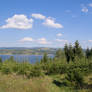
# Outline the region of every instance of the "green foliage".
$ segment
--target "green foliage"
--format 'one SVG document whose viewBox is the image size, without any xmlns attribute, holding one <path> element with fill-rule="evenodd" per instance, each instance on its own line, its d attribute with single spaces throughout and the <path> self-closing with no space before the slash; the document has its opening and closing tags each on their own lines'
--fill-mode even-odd
<svg viewBox="0 0 92 92">
<path fill-rule="evenodd" d="M 69 86 L 73 86 L 78 88 L 82 88 L 84 84 L 83 76 L 81 72 L 80 73 L 80 69 L 76 69 L 74 70 L 68 71 L 67 74 L 65 82 L 64 80 L 65 85 Z"/>
<path fill-rule="evenodd" d="M 64 64 L 60 62 L 50 62 L 46 64 L 43 66 L 43 70 L 44 69 L 46 74 L 48 75 L 52 75 L 55 74 L 53 75 L 58 74 L 62 74 L 66 73 L 68 68 L 68 64 Z M 45 66 L 45 70 L 44 68 Z"/>
<path fill-rule="evenodd" d="M 0 58 L 0 69 L 1 71 L 2 64 L 3 60 L 2 62 L 2 58 Z"/>
<path fill-rule="evenodd" d="M 86 58 L 88 59 L 92 59 L 92 49 L 87 48 L 85 52 L 86 54 Z"/>
<path fill-rule="evenodd" d="M 64 50 L 67 62 L 69 63 L 70 59 L 69 54 L 69 49 L 67 44 L 65 44 Z"/>
<path fill-rule="evenodd" d="M 20 74 L 25 75 L 26 73 L 26 72 L 30 71 L 31 66 L 30 63 L 26 62 L 22 62 L 18 64 L 17 69 L 17 73 Z"/>
<path fill-rule="evenodd" d="M 74 47 L 70 44 L 69 47 L 66 43 L 64 49 L 64 50 L 67 62 L 69 63 L 70 61 L 74 61 L 72 62 L 77 61 L 78 58 L 79 60 L 84 57 L 84 54 L 82 49 L 81 46 L 80 46 L 78 41 L 76 41 Z"/>
<path fill-rule="evenodd" d="M 3 64 L 2 69 L 1 68 L 2 73 L 7 74 L 11 73 L 12 69 L 11 71 L 10 67 L 5 64 Z"/>
<path fill-rule="evenodd" d="M 0 58 L 0 63 L 2 63 L 2 58 Z"/>
<path fill-rule="evenodd" d="M 64 57 L 64 53 L 62 49 L 59 49 L 56 51 L 55 58 L 59 59 L 63 59 Z"/>
<path fill-rule="evenodd" d="M 78 39 L 75 43 L 74 50 L 74 55 L 81 59 L 82 56 L 83 58 L 83 51 L 80 45 L 79 44 Z"/>
<path fill-rule="evenodd" d="M 30 75 L 32 77 L 39 77 L 44 75 L 43 70 L 42 72 L 41 67 L 36 65 L 37 66 L 33 66 L 31 70 Z"/>
<path fill-rule="evenodd" d="M 83 53 L 83 51 L 78 41 L 76 41 L 74 46 L 71 45 L 71 43 L 68 47 L 67 43 L 64 48 L 64 51 L 60 49 L 57 50 L 54 58 L 53 59 L 49 58 L 47 54 L 45 53 L 41 61 L 39 62 L 34 63 L 36 64 L 31 64 L 28 62 L 16 62 L 14 59 L 14 57 L 11 57 L 7 60 L 3 62 L 2 63 L 2 59 L 0 59 L 0 72 L 2 72 L 4 74 L 10 74 L 23 75 L 23 77 L 27 78 L 38 77 L 46 75 L 59 75 L 63 74 L 66 75 L 64 82 L 65 87 L 66 86 L 78 88 L 82 88 L 84 86 L 84 82 L 83 78 L 85 74 L 86 75 L 90 73 L 92 73 L 92 49 L 87 49 L 85 53 Z"/>
<path fill-rule="evenodd" d="M 48 62 L 48 58 L 47 53 L 44 53 L 44 55 L 41 61 L 41 63 L 45 63 L 44 64 Z"/>
<path fill-rule="evenodd" d="M 7 74 L 11 73 L 16 72 L 18 68 L 17 67 L 18 62 L 17 64 L 17 62 L 13 62 L 9 60 L 7 60 L 3 62 L 1 68 L 2 73 Z"/>
<path fill-rule="evenodd" d="M 13 56 L 12 55 L 9 59 L 9 61 L 14 62 L 15 61 Z"/>
</svg>

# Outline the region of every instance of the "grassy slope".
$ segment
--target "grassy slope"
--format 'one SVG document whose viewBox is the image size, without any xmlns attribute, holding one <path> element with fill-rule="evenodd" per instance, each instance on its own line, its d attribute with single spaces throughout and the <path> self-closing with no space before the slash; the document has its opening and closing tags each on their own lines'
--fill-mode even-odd
<svg viewBox="0 0 92 92">
<path fill-rule="evenodd" d="M 21 76 L 11 75 L 2 75 L 1 73 L 0 78 L 0 92 L 60 92 L 60 88 L 58 87 L 54 84 L 52 84 L 52 79 L 46 76 L 45 78 L 39 78 L 25 79 Z"/>
<path fill-rule="evenodd" d="M 74 92 L 76 91 L 70 90 L 70 89 L 66 87 L 60 87 L 55 85 L 57 84 L 53 83 L 54 80 L 58 80 L 61 79 L 61 81 L 64 77 L 64 75 L 60 76 L 62 75 L 50 76 L 46 76 L 43 78 L 38 78 L 26 79 L 21 76 L 13 75 L 6 75 L 0 74 L 0 92 Z M 92 74 L 86 77 L 85 78 L 85 82 L 90 84 L 91 86 L 92 84 Z M 92 91 L 84 90 L 81 90 L 79 91 L 76 92 L 91 92 Z"/>
</svg>

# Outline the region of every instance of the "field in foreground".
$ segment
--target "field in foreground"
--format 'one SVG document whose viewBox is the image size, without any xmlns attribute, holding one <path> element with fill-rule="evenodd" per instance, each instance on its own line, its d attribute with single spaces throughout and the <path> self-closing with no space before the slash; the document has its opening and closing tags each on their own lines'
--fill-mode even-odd
<svg viewBox="0 0 92 92">
<path fill-rule="evenodd" d="M 0 74 L 0 92 L 92 92 L 92 87 L 91 89 L 92 85 L 92 74 L 88 74 L 90 75 L 84 77 L 85 83 L 89 84 L 88 89 L 85 89 L 85 88 L 81 90 L 76 90 L 76 91 L 71 88 L 63 86 L 62 81 L 64 77 L 64 75 L 57 75 L 49 76 L 39 77 L 35 78 L 27 79 L 22 76 L 17 75 L 13 74 L 6 75 L 2 74 Z"/>
</svg>

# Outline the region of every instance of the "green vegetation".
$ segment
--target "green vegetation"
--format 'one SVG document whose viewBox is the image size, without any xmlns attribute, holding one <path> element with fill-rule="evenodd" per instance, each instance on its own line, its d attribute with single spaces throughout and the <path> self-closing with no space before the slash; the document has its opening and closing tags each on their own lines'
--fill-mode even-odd
<svg viewBox="0 0 92 92">
<path fill-rule="evenodd" d="M 0 92 L 37 92 L 91 92 L 92 90 L 92 49 L 88 49 L 84 52 L 79 44 L 79 43 L 80 42 L 76 41 L 74 46 L 71 45 L 71 43 L 68 47 L 67 43 L 64 48 L 64 50 L 60 49 L 57 50 L 54 58 L 53 59 L 49 58 L 47 54 L 45 53 L 41 61 L 34 64 L 30 64 L 29 62 L 16 62 L 12 57 L 9 59 L 3 62 L 2 61 L 1 57 L 0 60 Z"/>
</svg>

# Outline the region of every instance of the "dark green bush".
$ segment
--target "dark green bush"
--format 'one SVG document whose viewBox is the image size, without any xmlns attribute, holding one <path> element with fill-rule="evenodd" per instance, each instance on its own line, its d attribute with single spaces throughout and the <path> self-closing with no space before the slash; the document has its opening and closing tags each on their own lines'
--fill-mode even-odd
<svg viewBox="0 0 92 92">
<path fill-rule="evenodd" d="M 44 75 L 43 71 L 42 71 L 41 67 L 36 65 L 37 66 L 33 66 L 31 69 L 30 73 L 30 77 L 39 77 Z"/>
<path fill-rule="evenodd" d="M 11 73 L 12 71 L 10 67 L 6 64 L 3 64 L 1 70 L 2 73 L 7 74 Z"/>
<path fill-rule="evenodd" d="M 73 86 L 77 88 L 82 88 L 84 84 L 83 75 L 80 71 L 80 69 L 75 69 L 70 71 L 69 72 L 68 70 L 67 75 L 65 79 L 67 80 L 64 81 L 65 85 L 69 86 Z"/>
<path fill-rule="evenodd" d="M 31 64 L 27 62 L 22 62 L 18 64 L 16 68 L 15 66 L 15 70 L 17 70 L 17 73 L 20 74 L 25 75 L 26 73 L 26 72 L 30 71 L 31 67 Z"/>
</svg>

